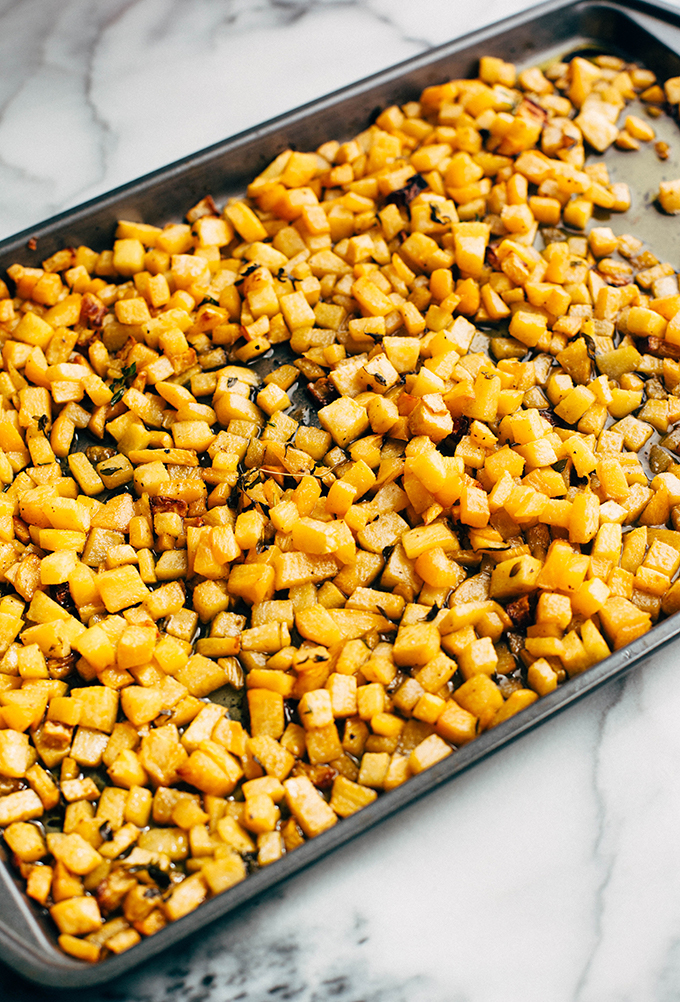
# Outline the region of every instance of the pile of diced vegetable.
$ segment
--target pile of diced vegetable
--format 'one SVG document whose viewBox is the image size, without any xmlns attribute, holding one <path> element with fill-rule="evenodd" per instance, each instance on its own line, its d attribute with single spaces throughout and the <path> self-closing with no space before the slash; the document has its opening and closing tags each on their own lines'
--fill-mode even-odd
<svg viewBox="0 0 680 1002">
<path fill-rule="evenodd" d="M 625 181 L 611 182 L 605 162 L 585 163 L 586 153 L 616 146 L 666 160 L 670 148 L 655 138 L 654 119 L 680 105 L 680 77 L 660 85 L 649 71 L 603 56 L 521 71 L 497 58 L 482 58 L 478 78 L 428 87 L 417 101 L 384 109 L 374 124 L 348 142 L 327 141 L 316 152 L 284 152 L 220 211 L 209 195 L 173 225 L 120 221 L 111 250 L 64 248 L 35 268 L 14 264 L 0 286 L 0 482 L 0 828 L 30 898 L 51 911 L 63 950 L 88 962 L 124 950 L 408 780 L 649 630 L 659 616 L 680 610 L 680 427 L 680 296 L 674 265 L 661 262 L 638 239 L 592 223 L 593 210 L 626 211 L 631 201 Z M 680 179 L 659 188 L 659 211 L 680 213 Z"/>
</svg>

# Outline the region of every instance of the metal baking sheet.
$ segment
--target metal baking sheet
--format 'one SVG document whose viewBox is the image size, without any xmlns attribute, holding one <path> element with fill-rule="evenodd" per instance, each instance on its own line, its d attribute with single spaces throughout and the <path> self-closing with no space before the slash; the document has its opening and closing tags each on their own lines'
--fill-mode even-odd
<svg viewBox="0 0 680 1002">
<path fill-rule="evenodd" d="M 415 98 L 424 87 L 450 78 L 474 75 L 480 55 L 492 54 L 526 67 L 580 52 L 608 52 L 641 63 L 663 77 L 680 75 L 680 11 L 665 4 L 642 0 L 548 2 L 435 49 L 182 160 L 0 243 L 0 274 L 14 261 L 33 267 L 60 247 L 84 243 L 98 250 L 109 246 L 118 217 L 160 224 L 181 219 L 189 206 L 209 192 L 219 201 L 243 191 L 247 183 L 284 148 L 313 149 L 329 138 L 347 139 L 363 129 L 372 111 Z M 0 959 L 34 982 L 55 987 L 84 987 L 108 981 L 186 937 L 219 916 L 231 912 L 533 728 L 608 681 L 649 660 L 680 635 L 680 615 L 659 623 L 646 635 L 594 667 L 441 762 L 309 842 L 123 954 L 91 967 L 64 954 L 56 946 L 56 932 L 47 914 L 27 899 L 0 849 Z M 618 233 L 629 231 L 648 240 L 656 253 L 675 262 L 680 258 L 680 226 L 649 207 L 660 182 L 678 172 L 671 159 L 664 164 L 650 155 L 629 154 L 613 149 L 605 157 L 613 178 L 630 182 L 633 195 L 633 209 L 609 222 Z M 678 126 L 670 120 L 656 122 L 661 139 L 679 141 Z M 27 247 L 31 236 L 38 242 L 35 252 Z"/>
</svg>

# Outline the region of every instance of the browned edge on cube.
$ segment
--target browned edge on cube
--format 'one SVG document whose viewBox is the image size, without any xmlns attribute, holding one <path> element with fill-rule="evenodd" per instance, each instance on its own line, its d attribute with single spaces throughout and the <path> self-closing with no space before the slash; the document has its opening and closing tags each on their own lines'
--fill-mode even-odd
<svg viewBox="0 0 680 1002">
<path fill-rule="evenodd" d="M 237 193 L 284 148 L 313 149 L 329 138 L 349 138 L 364 128 L 372 110 L 412 99 L 427 86 L 452 77 L 473 75 L 481 55 L 497 55 L 519 64 L 532 64 L 583 49 L 604 51 L 637 60 L 663 77 L 680 75 L 680 11 L 666 3 L 643 0 L 552 0 L 429 51 L 183 159 L 0 242 L 0 273 L 15 261 L 32 267 L 64 245 L 85 243 L 99 250 L 109 245 L 116 222 L 120 217 L 161 224 L 181 218 L 188 207 L 209 191 L 217 200 Z M 45 913 L 26 898 L 0 846 L 0 959 L 30 980 L 50 987 L 83 988 L 113 979 L 246 903 L 535 727 L 606 682 L 650 661 L 654 655 L 680 635 L 680 617 L 674 616 L 652 628 L 650 632 L 439 763 L 265 869 L 259 871 L 128 951 L 97 965 L 87 965 L 64 954 L 56 945 L 56 932 Z M 33 252 L 26 244 L 32 236 L 38 243 Z"/>
</svg>

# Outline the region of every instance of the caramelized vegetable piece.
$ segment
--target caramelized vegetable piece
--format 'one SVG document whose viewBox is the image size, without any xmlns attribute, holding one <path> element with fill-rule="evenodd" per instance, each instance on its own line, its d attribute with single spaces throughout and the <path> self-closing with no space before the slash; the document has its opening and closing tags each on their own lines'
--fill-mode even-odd
<svg viewBox="0 0 680 1002">
<path fill-rule="evenodd" d="M 107 251 L 66 247 L 35 267 L 13 264 L 1 282 L 0 450 L 0 828 L 32 898 L 51 912 L 63 951 L 88 963 L 123 952 L 445 758 L 647 632 L 659 617 L 680 611 L 680 297 L 674 265 L 660 261 L 636 238 L 590 222 L 599 211 L 625 212 L 629 189 L 586 155 L 613 145 L 651 157 L 655 129 L 626 106 L 636 94 L 655 108 L 680 102 L 679 77 L 658 85 L 652 73 L 601 57 L 521 71 L 495 57 L 483 57 L 477 81 L 444 81 L 402 106 L 387 107 L 357 138 L 307 151 L 283 150 L 243 194 L 219 208 L 209 195 L 165 227 L 121 219 Z M 679 181 L 664 181 L 657 202 L 664 213 L 680 212 Z M 39 819 L 66 803 L 62 829 L 45 835 Z M 307 422 L 297 393 L 302 386 L 318 410 Z M 269 361 L 270 349 L 286 344 L 287 362 Z"/>
</svg>

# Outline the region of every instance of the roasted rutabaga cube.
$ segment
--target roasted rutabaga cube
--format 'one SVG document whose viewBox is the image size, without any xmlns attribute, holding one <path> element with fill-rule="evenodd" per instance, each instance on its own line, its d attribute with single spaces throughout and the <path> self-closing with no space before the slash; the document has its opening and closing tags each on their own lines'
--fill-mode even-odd
<svg viewBox="0 0 680 1002">
<path fill-rule="evenodd" d="M 680 104 L 680 85 L 610 55 L 521 70 L 497 57 L 482 57 L 477 80 L 436 83 L 402 106 L 388 106 L 355 138 L 306 151 L 283 150 L 239 196 L 219 208 L 209 194 L 167 226 L 121 219 L 107 250 L 70 246 L 0 276 L 1 361 L 0 482 L 0 829 L 29 896 L 52 915 L 63 951 L 89 963 L 123 952 L 431 767 L 440 770 L 462 748 L 680 611 L 680 302 L 675 264 L 661 261 L 635 236 L 597 222 L 598 210 L 622 214 L 632 202 L 625 180 L 612 182 L 602 153 L 613 144 L 640 157 L 668 155 L 656 136 L 663 105 Z M 664 180 L 650 212 L 680 212 L 678 181 Z M 63 804 L 61 829 L 43 824 Z M 651 116 L 628 114 L 636 96 Z M 300 406 L 298 391 L 307 392 L 316 413 Z"/>
</svg>

